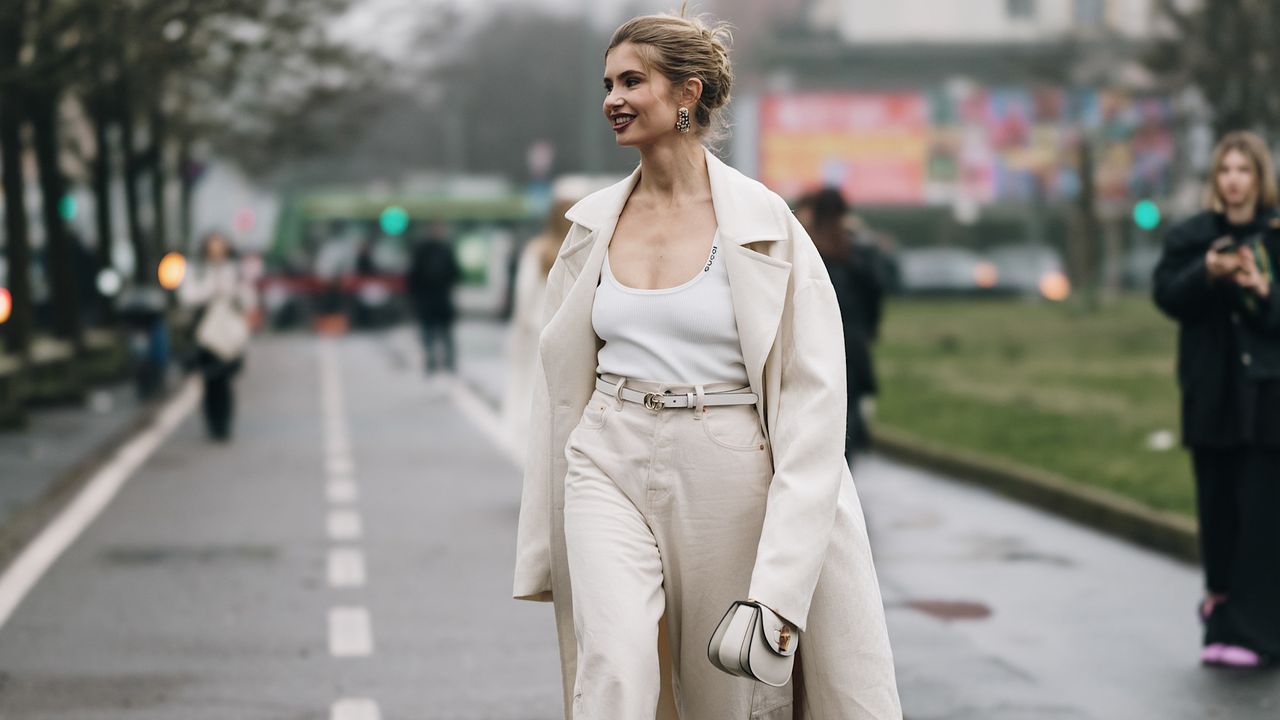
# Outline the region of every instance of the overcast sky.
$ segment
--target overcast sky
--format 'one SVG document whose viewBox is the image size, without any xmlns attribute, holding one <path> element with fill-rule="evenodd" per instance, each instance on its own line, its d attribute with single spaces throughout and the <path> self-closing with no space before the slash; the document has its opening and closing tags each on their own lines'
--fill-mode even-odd
<svg viewBox="0 0 1280 720">
<path fill-rule="evenodd" d="M 624 8 L 633 9 L 643 12 L 661 12 L 679 8 L 680 0 L 517 0 L 398 0 L 360 0 L 350 13 L 335 22 L 333 29 L 336 36 L 359 46 L 378 50 L 393 59 L 403 57 L 420 18 L 444 1 L 470 15 L 496 11 L 509 6 L 537 6 L 553 12 L 567 14 L 589 14 L 594 22 L 606 25 L 616 23 Z"/>
</svg>

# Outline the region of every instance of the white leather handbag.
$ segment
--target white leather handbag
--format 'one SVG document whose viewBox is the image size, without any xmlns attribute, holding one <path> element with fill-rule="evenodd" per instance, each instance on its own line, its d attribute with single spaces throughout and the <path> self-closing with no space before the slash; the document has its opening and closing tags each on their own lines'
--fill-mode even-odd
<svg viewBox="0 0 1280 720">
<path fill-rule="evenodd" d="M 196 342 L 226 362 L 233 361 L 244 353 L 250 339 L 250 328 L 243 314 L 237 311 L 228 299 L 214 299 L 207 307 L 196 330 Z"/>
<path fill-rule="evenodd" d="M 799 639 L 797 631 L 766 607 L 756 602 L 736 601 L 729 609 L 714 632 L 708 647 L 708 658 L 717 668 L 730 674 L 748 678 L 776 687 L 784 685 L 790 680 Z"/>
</svg>

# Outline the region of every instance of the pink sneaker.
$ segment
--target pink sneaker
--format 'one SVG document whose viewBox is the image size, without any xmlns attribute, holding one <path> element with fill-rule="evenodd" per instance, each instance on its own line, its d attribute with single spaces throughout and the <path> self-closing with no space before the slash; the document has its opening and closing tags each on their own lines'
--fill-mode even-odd
<svg viewBox="0 0 1280 720">
<path fill-rule="evenodd" d="M 1238 668 L 1258 668 L 1262 663 L 1260 655 L 1254 651 L 1241 646 L 1223 644 L 1218 664 L 1225 667 Z"/>
<path fill-rule="evenodd" d="M 1222 663 L 1223 652 L 1226 646 L 1221 643 L 1213 643 L 1202 648 L 1201 659 L 1201 663 L 1205 665 L 1218 665 Z"/>
</svg>

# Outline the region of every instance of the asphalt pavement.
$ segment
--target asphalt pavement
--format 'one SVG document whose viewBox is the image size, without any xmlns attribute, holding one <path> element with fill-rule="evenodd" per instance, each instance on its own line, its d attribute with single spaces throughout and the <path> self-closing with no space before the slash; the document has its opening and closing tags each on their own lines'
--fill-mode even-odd
<svg viewBox="0 0 1280 720">
<path fill-rule="evenodd" d="M 436 719 L 548 720 L 562 716 L 551 608 L 508 599 L 521 473 L 498 448 L 492 400 L 501 394 L 502 327 L 472 323 L 460 327 L 460 378 L 425 378 L 413 334 L 407 329 L 326 339 L 294 334 L 258 339 L 238 388 L 239 418 L 232 444 L 209 443 L 195 413 L 187 417 L 39 581 L 0 630 L 0 719 Z M 1280 675 L 1202 670 L 1198 665 L 1194 606 L 1200 582 L 1197 570 L 973 488 L 871 456 L 854 467 L 872 534 L 908 719 L 1280 718 Z"/>
</svg>

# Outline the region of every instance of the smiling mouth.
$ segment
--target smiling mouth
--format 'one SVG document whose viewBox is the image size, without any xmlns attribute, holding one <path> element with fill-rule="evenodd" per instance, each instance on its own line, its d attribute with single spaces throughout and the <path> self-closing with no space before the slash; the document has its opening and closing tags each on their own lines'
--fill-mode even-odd
<svg viewBox="0 0 1280 720">
<path fill-rule="evenodd" d="M 636 116 L 628 114 L 619 114 L 611 117 L 612 127 L 615 131 L 619 131 L 623 129 L 627 126 L 634 120 Z"/>
</svg>

